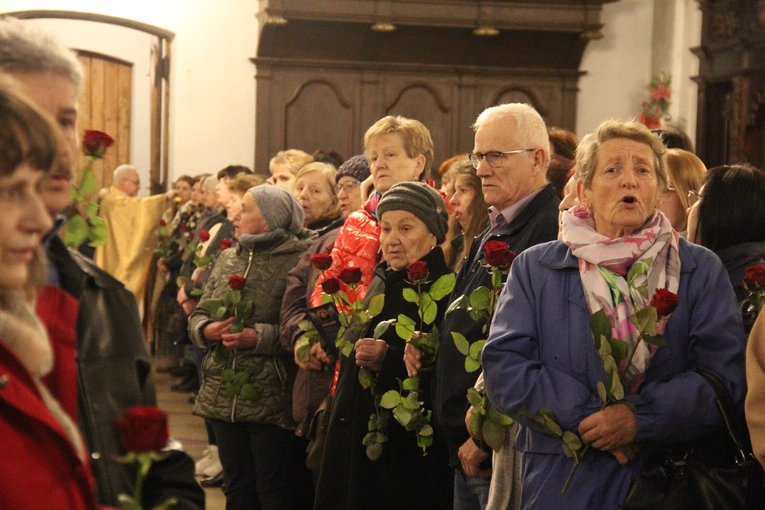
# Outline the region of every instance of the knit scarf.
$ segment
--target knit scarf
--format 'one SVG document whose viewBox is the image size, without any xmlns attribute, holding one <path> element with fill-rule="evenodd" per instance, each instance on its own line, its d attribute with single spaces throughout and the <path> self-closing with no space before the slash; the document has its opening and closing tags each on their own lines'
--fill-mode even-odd
<svg viewBox="0 0 765 510">
<path fill-rule="evenodd" d="M 630 319 L 635 312 L 649 305 L 654 292 L 660 288 L 665 288 L 676 294 L 679 286 L 680 265 L 678 236 L 665 216 L 657 211 L 638 231 L 620 238 L 612 239 L 597 232 L 590 212 L 582 206 L 576 206 L 563 214 L 562 239 L 578 260 L 580 275 L 588 307 L 591 315 L 603 309 L 609 318 L 612 326 L 612 338 L 627 342 L 627 359 L 633 351 L 632 364 L 626 372 L 626 361 L 620 362 L 618 369 L 631 394 L 636 393 L 643 381 L 651 359 L 658 347 L 642 342 L 638 344 L 639 332 Z M 666 321 L 661 321 L 657 326 L 657 332 L 662 335 Z"/>
</svg>

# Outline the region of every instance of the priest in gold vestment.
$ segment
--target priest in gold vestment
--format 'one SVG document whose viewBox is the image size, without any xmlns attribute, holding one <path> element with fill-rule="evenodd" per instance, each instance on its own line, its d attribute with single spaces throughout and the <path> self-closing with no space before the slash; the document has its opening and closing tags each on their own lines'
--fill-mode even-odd
<svg viewBox="0 0 765 510">
<path fill-rule="evenodd" d="M 173 189 L 166 193 L 142 198 L 136 196 L 140 188 L 140 178 L 134 166 L 128 165 L 121 165 L 114 171 L 113 184 L 103 198 L 100 207 L 100 215 L 104 220 L 109 233 L 106 245 L 96 248 L 95 259 L 97 265 L 122 282 L 135 296 L 142 318 L 144 314 L 144 296 L 154 249 L 158 243 L 154 234 L 163 213 L 174 194 Z"/>
</svg>

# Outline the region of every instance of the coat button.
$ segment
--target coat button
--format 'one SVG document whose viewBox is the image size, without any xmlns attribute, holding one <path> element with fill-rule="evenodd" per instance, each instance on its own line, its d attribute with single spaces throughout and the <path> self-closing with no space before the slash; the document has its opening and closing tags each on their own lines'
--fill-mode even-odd
<svg viewBox="0 0 765 510">
<path fill-rule="evenodd" d="M 0 374 L 0 389 L 5 388 L 6 388 L 9 382 L 9 376 L 6 374 Z"/>
</svg>

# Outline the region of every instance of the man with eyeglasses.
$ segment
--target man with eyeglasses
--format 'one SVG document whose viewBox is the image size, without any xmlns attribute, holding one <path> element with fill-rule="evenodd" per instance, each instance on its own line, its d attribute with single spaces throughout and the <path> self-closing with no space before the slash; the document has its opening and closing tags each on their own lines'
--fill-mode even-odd
<svg viewBox="0 0 765 510">
<path fill-rule="evenodd" d="M 504 241 L 516 254 L 534 245 L 556 239 L 559 201 L 551 184 L 546 182 L 545 175 L 550 159 L 549 139 L 544 121 L 532 107 L 524 104 L 505 104 L 489 108 L 480 114 L 474 126 L 475 133 L 474 152 L 468 155 L 482 182 L 482 191 L 486 202 L 491 206 L 489 211 L 490 223 L 474 244 L 459 273 L 451 300 L 470 294 L 480 286 L 491 288 L 491 276 L 483 267 L 483 246 L 488 240 Z M 480 372 L 467 373 L 464 366 L 465 358 L 456 347 L 451 333 L 460 333 L 471 343 L 488 338 L 488 332 L 483 332 L 485 321 L 473 321 L 465 310 L 455 310 L 447 315 L 441 327 L 441 342 L 435 365 L 433 411 L 438 432 L 446 438 L 450 453 L 450 462 L 455 471 L 454 509 L 484 509 L 489 502 L 490 479 L 492 483 L 492 501 L 501 501 L 502 508 L 506 508 L 510 498 L 519 499 L 519 489 L 511 492 L 514 464 L 512 444 L 503 448 L 503 454 L 509 456 L 503 470 L 492 475 L 491 450 L 482 450 L 469 435 L 465 425 L 466 412 L 469 407 L 466 395 L 469 388 L 475 385 Z M 419 368 L 419 353 L 409 347 L 405 359 L 411 372 Z"/>
<path fill-rule="evenodd" d="M 107 244 L 97 247 L 94 259 L 97 265 L 124 284 L 135 296 L 142 318 L 144 314 L 144 296 L 153 256 L 151 248 L 155 241 L 153 233 L 157 226 L 162 214 L 176 193 L 172 189 L 165 193 L 146 197 L 137 197 L 140 187 L 140 178 L 135 166 L 125 164 L 117 167 L 113 174 L 113 183 L 102 200 L 99 214 L 104 219 L 108 232 Z"/>
</svg>

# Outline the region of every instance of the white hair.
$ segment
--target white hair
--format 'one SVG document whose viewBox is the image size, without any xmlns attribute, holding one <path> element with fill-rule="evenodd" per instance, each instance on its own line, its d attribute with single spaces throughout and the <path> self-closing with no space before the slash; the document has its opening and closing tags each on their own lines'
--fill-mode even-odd
<svg viewBox="0 0 765 510">
<path fill-rule="evenodd" d="M 128 164 L 124 164 L 119 166 L 114 170 L 113 175 L 113 183 L 119 183 L 123 179 L 127 178 L 131 172 L 137 172 L 137 167 Z"/>
<path fill-rule="evenodd" d="M 523 103 L 508 103 L 485 109 L 478 117 L 472 127 L 474 132 L 491 123 L 504 121 L 511 117 L 516 120 L 517 126 L 515 137 L 520 146 L 518 149 L 535 148 L 542 148 L 545 152 L 545 169 L 549 166 L 551 155 L 548 131 L 544 121 L 537 111 L 530 105 Z"/>
</svg>

